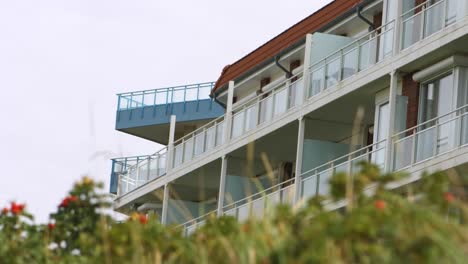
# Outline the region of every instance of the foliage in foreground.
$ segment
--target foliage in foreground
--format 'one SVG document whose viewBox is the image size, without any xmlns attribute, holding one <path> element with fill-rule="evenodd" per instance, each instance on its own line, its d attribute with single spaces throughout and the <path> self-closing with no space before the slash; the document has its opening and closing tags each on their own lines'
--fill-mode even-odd
<svg viewBox="0 0 468 264">
<path fill-rule="evenodd" d="M 398 174 L 381 175 L 376 165 L 363 164 L 362 170 L 351 178 L 344 174 L 338 174 L 332 177 L 330 184 L 331 197 L 316 197 L 303 206 L 294 209 L 282 204 L 270 212 L 262 219 L 251 219 L 244 223 L 238 223 L 233 217 L 210 217 L 205 225 L 189 237 L 184 237 L 180 228 L 163 226 L 155 220 L 157 217 L 134 214 L 126 222 L 116 223 L 103 212 L 110 206 L 107 198 L 98 192 L 100 185 L 87 178 L 76 184 L 69 194 L 60 204 L 56 213 L 51 214 L 51 222 L 47 225 L 34 225 L 32 216 L 27 213 L 24 205 L 14 203 L 3 209 L 0 218 L 0 263 L 377 263 L 464 263 L 468 252 L 467 210 L 463 202 L 462 193 L 450 186 L 447 175 L 440 173 L 425 175 L 418 185 L 390 192 L 383 186 L 401 178 Z M 329 212 L 323 206 L 325 200 L 348 200 L 347 208 Z M 365 191 L 370 185 L 372 190 L 372 195 Z"/>
</svg>

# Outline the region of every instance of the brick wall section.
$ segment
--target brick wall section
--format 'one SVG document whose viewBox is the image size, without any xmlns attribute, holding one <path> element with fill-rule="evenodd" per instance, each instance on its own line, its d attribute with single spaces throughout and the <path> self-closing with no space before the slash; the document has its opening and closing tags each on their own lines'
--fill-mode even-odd
<svg viewBox="0 0 468 264">
<path fill-rule="evenodd" d="M 404 76 L 403 79 L 402 95 L 408 97 L 407 117 L 406 126 L 407 129 L 413 127 L 417 125 L 418 114 L 419 96 L 419 91 L 420 83 L 413 81 L 412 77 L 413 73 L 411 73 Z M 413 134 L 410 131 L 409 134 Z"/>
</svg>

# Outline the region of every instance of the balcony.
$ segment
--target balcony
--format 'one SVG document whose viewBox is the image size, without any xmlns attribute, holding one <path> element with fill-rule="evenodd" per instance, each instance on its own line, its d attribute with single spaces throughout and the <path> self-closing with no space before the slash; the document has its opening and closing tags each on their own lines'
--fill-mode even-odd
<svg viewBox="0 0 468 264">
<path fill-rule="evenodd" d="M 420 124 L 414 127 L 394 135 L 393 140 L 393 158 L 392 170 L 397 171 L 408 169 L 417 165 L 448 153 L 462 148 L 468 146 L 468 104 L 449 113 L 430 120 Z"/>
<path fill-rule="evenodd" d="M 406 12 L 401 17 L 401 21 L 402 35 L 401 46 L 403 50 L 424 39 L 460 20 L 465 15 L 465 11 L 462 4 L 463 0 L 447 0 L 443 1 L 439 1 L 431 5 L 427 5 L 429 1 L 425 2 Z"/>
<path fill-rule="evenodd" d="M 268 94 L 258 96 L 241 105 L 235 107 L 231 116 L 225 115 L 219 117 L 176 141 L 171 167 L 175 168 L 174 173 L 180 176 L 186 173 L 185 167 L 200 166 L 234 150 L 246 143 L 264 135 L 258 131 L 265 130 L 272 131 L 284 125 L 281 120 L 296 120 L 299 116 L 304 114 L 304 109 L 315 103 L 331 92 L 345 88 L 342 82 L 349 83 L 348 79 L 359 78 L 383 64 L 388 69 L 388 64 L 394 62 L 394 54 L 399 50 L 394 47 L 396 37 L 403 42 L 407 20 L 401 22 L 402 29 L 401 36 L 395 36 L 395 20 L 389 23 L 336 51 L 305 69 L 304 74 L 300 73 L 287 80 L 280 80 L 272 84 L 272 88 Z M 325 192 L 319 187 L 327 176 L 320 176 L 335 172 L 346 166 L 335 160 L 332 169 L 317 168 L 318 172 L 310 172 L 308 179 L 304 184 L 314 185 L 317 193 Z M 378 156 L 385 156 L 386 143 L 381 141 L 379 145 L 360 149 L 362 155 L 368 155 L 368 159 Z M 426 16 L 424 21 L 430 21 L 434 16 Z M 430 12 L 430 8 L 419 12 Z M 447 0 L 440 3 L 450 2 L 454 0 Z M 456 21 L 461 21 L 458 15 Z M 309 195 L 304 192 L 300 195 Z M 402 48 L 406 47 L 402 43 Z M 393 162 L 397 162 L 395 157 Z M 342 159 L 350 158 L 347 156 Z M 452 24 L 443 24 L 447 26 Z M 386 158 L 382 157 L 378 160 Z"/>
<path fill-rule="evenodd" d="M 150 181 L 160 177 L 166 174 L 167 156 L 167 148 L 163 148 L 163 149 L 152 155 L 129 157 L 113 159 L 112 162 L 112 169 L 111 176 L 110 193 L 120 196 L 132 191 Z"/>
<path fill-rule="evenodd" d="M 220 116 L 224 114 L 224 108 L 209 97 L 210 92 L 214 85 L 214 82 L 197 84 L 149 90 L 118 94 L 118 101 L 116 125 L 117 130 L 151 140 L 162 144 L 167 145 L 170 119 L 170 115 L 177 115 L 178 127 L 185 126 L 191 127 L 199 126 L 207 121 Z"/>
</svg>

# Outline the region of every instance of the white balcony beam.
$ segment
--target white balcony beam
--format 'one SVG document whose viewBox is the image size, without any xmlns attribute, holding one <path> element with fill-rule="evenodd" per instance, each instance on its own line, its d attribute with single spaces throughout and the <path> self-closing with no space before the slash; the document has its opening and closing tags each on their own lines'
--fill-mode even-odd
<svg viewBox="0 0 468 264">
<path fill-rule="evenodd" d="M 166 172 L 168 172 L 172 170 L 173 168 L 174 154 L 174 143 L 175 137 L 176 119 L 176 115 L 171 115 L 170 118 L 169 141 L 168 139 L 168 150 L 166 162 Z"/>
<path fill-rule="evenodd" d="M 295 187 L 294 200 L 296 204 L 300 199 L 301 195 L 301 180 L 303 157 L 304 136 L 305 130 L 305 122 L 306 122 L 305 118 L 301 117 L 298 119 L 299 123 L 298 133 L 297 146 L 296 158 L 295 175 Z"/>
<path fill-rule="evenodd" d="M 169 191 L 169 186 L 167 183 L 164 187 L 163 202 L 162 208 L 161 223 L 164 225 L 168 224 L 167 223 L 168 209 Z"/>
<path fill-rule="evenodd" d="M 223 215 L 223 211 L 225 195 L 226 179 L 227 175 L 228 159 L 226 155 L 225 155 L 223 156 L 222 157 L 222 161 L 221 168 L 220 181 L 218 199 L 217 215 L 219 217 Z"/>
<path fill-rule="evenodd" d="M 228 97 L 226 107 L 225 119 L 224 144 L 222 145 L 226 146 L 227 142 L 229 142 L 231 136 L 232 124 L 233 105 L 234 91 L 234 85 L 235 85 L 234 81 L 230 81 L 229 83 L 228 90 Z"/>
<path fill-rule="evenodd" d="M 396 108 L 396 104 L 398 89 L 398 84 L 400 79 L 400 75 L 397 70 L 393 70 L 390 74 L 389 102 L 389 117 L 388 121 L 389 121 L 387 133 L 385 156 L 385 168 L 384 166 L 386 172 L 392 172 L 392 154 L 393 140 L 392 138 L 395 131 Z"/>
<path fill-rule="evenodd" d="M 308 93 L 310 85 L 310 76 L 309 72 L 311 64 L 311 59 L 312 39 L 312 34 L 307 34 L 306 36 L 305 49 L 304 61 L 303 70 L 303 81 L 304 85 L 302 101 L 301 104 L 305 101 L 308 96 Z"/>
</svg>

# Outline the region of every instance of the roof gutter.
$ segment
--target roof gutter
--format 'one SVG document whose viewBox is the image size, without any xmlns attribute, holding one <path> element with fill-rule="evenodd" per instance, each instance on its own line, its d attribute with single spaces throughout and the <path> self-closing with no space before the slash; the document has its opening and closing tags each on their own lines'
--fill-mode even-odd
<svg viewBox="0 0 468 264">
<path fill-rule="evenodd" d="M 284 66 L 279 63 L 280 57 L 281 59 L 282 54 L 281 53 L 275 56 L 275 62 L 276 66 L 280 68 L 280 69 L 286 73 L 286 78 L 288 79 L 292 77 L 293 76 L 292 72 L 288 71 Z"/>
<path fill-rule="evenodd" d="M 375 25 L 365 17 L 364 17 L 361 12 L 363 7 L 363 3 L 356 5 L 356 11 L 358 18 L 359 18 L 367 24 L 369 25 L 369 31 L 372 31 L 376 29 Z"/>
</svg>

